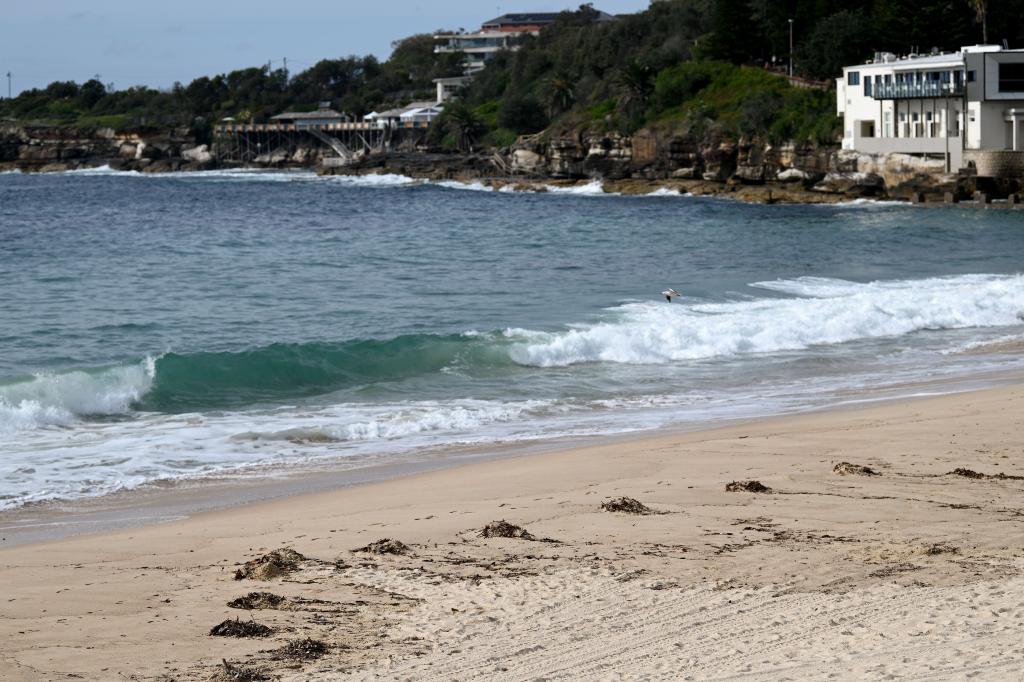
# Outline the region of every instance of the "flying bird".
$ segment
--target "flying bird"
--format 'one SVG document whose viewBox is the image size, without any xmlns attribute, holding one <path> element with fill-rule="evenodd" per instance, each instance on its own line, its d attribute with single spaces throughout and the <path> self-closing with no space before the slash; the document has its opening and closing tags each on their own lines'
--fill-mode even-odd
<svg viewBox="0 0 1024 682">
<path fill-rule="evenodd" d="M 674 289 L 670 288 L 661 292 L 663 296 L 665 296 L 666 300 L 671 303 L 673 297 L 678 297 L 682 295 Z"/>
</svg>

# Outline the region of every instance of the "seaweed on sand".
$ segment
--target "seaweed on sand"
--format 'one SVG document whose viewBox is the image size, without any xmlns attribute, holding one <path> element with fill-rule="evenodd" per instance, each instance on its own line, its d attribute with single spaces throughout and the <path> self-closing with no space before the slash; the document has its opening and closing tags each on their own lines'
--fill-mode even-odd
<svg viewBox="0 0 1024 682">
<path fill-rule="evenodd" d="M 232 608 L 249 610 L 272 609 L 276 609 L 288 599 L 286 597 L 268 592 L 251 592 L 246 595 L 228 602 L 227 606 Z"/>
<path fill-rule="evenodd" d="M 235 620 L 228 619 L 211 628 L 209 635 L 213 636 L 236 637 L 241 638 L 264 637 L 271 635 L 273 631 L 270 627 L 256 622 L 252 620 L 248 621 L 242 621 L 236 618 Z"/>
<path fill-rule="evenodd" d="M 210 678 L 210 682 L 259 682 L 272 679 L 269 675 L 259 668 L 233 664 L 222 658 L 222 667 Z"/>
<path fill-rule="evenodd" d="M 479 533 L 480 537 L 489 538 L 509 538 L 529 540 L 537 540 L 532 534 L 524 528 L 510 523 L 504 520 L 490 522 Z"/>
<path fill-rule="evenodd" d="M 624 496 L 603 502 L 600 506 L 603 511 L 641 515 L 648 515 L 656 512 L 634 498 Z"/>
<path fill-rule="evenodd" d="M 407 545 L 397 540 L 385 538 L 353 550 L 355 552 L 362 552 L 380 555 L 404 555 L 411 552 L 411 548 Z"/>
<path fill-rule="evenodd" d="M 304 639 L 297 639 L 289 641 L 285 646 L 272 652 L 272 658 L 279 660 L 314 660 L 319 658 L 326 654 L 328 650 L 328 645 L 322 641 L 313 639 L 308 637 Z"/>
<path fill-rule="evenodd" d="M 840 462 L 833 467 L 833 473 L 840 475 L 879 476 L 880 473 L 869 467 L 848 462 Z"/>
<path fill-rule="evenodd" d="M 307 558 L 290 548 L 281 548 L 249 561 L 235 571 L 234 580 L 250 579 L 255 580 L 269 580 L 291 572 L 297 569 L 300 562 Z"/>
<path fill-rule="evenodd" d="M 749 480 L 747 481 L 735 481 L 731 482 L 725 486 L 725 491 L 732 492 L 770 493 L 772 489 L 756 480 Z"/>
</svg>

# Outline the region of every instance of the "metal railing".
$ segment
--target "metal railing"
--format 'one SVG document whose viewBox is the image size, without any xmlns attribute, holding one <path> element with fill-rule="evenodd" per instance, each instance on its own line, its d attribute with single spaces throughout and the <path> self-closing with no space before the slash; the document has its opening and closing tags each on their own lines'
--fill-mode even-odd
<svg viewBox="0 0 1024 682">
<path fill-rule="evenodd" d="M 886 100 L 897 99 L 959 97 L 963 95 L 965 90 L 962 82 L 896 82 L 890 83 L 874 84 L 872 98 Z"/>
</svg>

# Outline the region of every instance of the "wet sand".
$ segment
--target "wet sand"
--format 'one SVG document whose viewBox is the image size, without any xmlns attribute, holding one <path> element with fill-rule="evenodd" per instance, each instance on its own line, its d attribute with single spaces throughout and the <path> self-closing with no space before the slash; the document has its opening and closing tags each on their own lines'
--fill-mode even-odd
<svg viewBox="0 0 1024 682">
<path fill-rule="evenodd" d="M 1018 386 L 772 419 L 692 433 L 670 434 L 477 463 L 318 493 L 299 495 L 198 514 L 173 522 L 0 549 L 4 589 L 0 636 L 0 668 L 8 679 L 509 679 L 847 679 L 916 677 L 930 679 L 1019 679 L 1024 672 L 1024 387 Z M 610 512 L 601 505 L 625 496 L 645 506 Z M 503 520 L 522 529 L 495 526 L 504 537 L 482 537 L 489 523 Z M 211 627 L 239 618 L 220 629 L 249 636 L 212 636 Z"/>
</svg>

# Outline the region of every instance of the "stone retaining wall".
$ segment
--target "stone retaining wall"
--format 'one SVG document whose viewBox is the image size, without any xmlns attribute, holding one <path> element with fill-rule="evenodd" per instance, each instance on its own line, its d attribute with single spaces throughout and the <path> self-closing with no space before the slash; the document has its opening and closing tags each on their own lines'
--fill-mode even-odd
<svg viewBox="0 0 1024 682">
<path fill-rule="evenodd" d="M 981 177 L 1008 178 L 1019 178 L 1024 177 L 1024 151 L 998 150 L 965 150 L 964 155 L 965 165 L 973 165 L 976 170 L 976 174 Z"/>
</svg>

